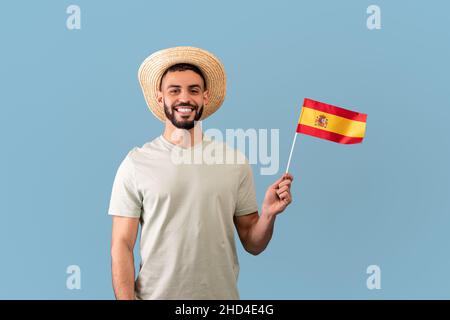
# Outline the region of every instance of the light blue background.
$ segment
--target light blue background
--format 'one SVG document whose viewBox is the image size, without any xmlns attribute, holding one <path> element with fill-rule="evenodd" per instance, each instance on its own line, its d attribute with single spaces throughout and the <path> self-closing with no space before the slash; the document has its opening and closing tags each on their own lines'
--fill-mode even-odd
<svg viewBox="0 0 450 320">
<path fill-rule="evenodd" d="M 345 146 L 303 135 L 298 137 L 290 172 L 296 177 L 292 189 L 294 202 L 277 220 L 272 241 L 266 251 L 255 257 L 245 253 L 238 241 L 241 269 L 239 284 L 241 299 L 381 299 L 450 298 L 450 273 L 449 126 L 449 22 L 450 6 L 447 1 L 354 1 L 2 1 L 0 13 L 1 154 L 0 299 L 113 299 L 109 253 L 111 220 L 107 213 L 112 182 L 119 163 L 130 149 L 154 138 L 162 132 L 162 124 L 148 111 L 137 81 L 137 70 L 143 59 L 156 50 L 177 45 L 190 45 L 202 47 L 218 55 L 226 67 L 228 78 L 227 98 L 222 108 L 204 123 L 204 128 L 280 129 L 280 172 L 274 176 L 260 176 L 258 164 L 254 168 L 258 200 L 261 205 L 265 189 L 284 171 L 303 97 L 308 97 L 369 114 L 366 137 L 362 144 Z M 66 267 L 73 264 L 80 265 L 82 273 L 82 290 L 66 289 Z M 382 30 L 369 31 L 366 26 L 366 9 L 371 3 L 381 7 Z M 66 27 L 66 9 L 71 3 L 81 6 L 81 30 L 70 31 Z M 366 268 L 373 263 L 381 267 L 381 290 L 368 290 Z"/>
</svg>

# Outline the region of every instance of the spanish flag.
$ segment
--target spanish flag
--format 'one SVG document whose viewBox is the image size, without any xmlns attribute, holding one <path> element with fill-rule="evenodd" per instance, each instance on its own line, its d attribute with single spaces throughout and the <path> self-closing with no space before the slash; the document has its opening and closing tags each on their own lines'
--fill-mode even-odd
<svg viewBox="0 0 450 320">
<path fill-rule="evenodd" d="M 301 133 L 332 141 L 343 144 L 350 144 L 361 143 L 364 137 L 366 125 L 367 114 L 360 113 L 324 103 L 305 98 L 302 109 L 297 128 L 297 133 Z"/>
</svg>

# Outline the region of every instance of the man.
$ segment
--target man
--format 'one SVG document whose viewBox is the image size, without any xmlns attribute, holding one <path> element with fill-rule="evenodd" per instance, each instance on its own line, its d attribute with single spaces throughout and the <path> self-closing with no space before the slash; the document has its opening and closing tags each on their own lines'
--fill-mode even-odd
<svg viewBox="0 0 450 320">
<path fill-rule="evenodd" d="M 226 79 L 223 65 L 214 55 L 202 49 L 190 47 L 176 47 L 159 51 L 148 57 L 139 68 L 139 80 L 148 106 L 154 115 L 165 123 L 164 133 L 152 141 L 130 151 L 119 167 L 114 181 L 109 210 L 113 218 L 111 251 L 113 287 L 117 299 L 239 299 L 237 284 L 239 268 L 234 239 L 234 226 L 244 247 L 250 254 L 257 255 L 265 249 L 272 236 L 276 216 L 292 202 L 290 188 L 293 177 L 289 174 L 285 174 L 267 189 L 259 217 L 251 168 L 248 161 L 227 163 L 189 163 L 174 161 L 174 154 L 195 152 L 211 145 L 232 154 L 234 159 L 244 157 L 239 152 L 202 134 L 200 122 L 218 109 L 224 100 Z M 141 223 L 140 253 L 141 259 L 139 274 L 135 282 L 133 249 L 136 240 L 139 223 Z"/>
</svg>

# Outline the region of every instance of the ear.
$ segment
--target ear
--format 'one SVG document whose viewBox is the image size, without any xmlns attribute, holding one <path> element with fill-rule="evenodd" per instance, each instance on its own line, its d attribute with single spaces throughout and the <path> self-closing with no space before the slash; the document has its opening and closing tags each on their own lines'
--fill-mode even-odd
<svg viewBox="0 0 450 320">
<path fill-rule="evenodd" d="M 209 102 L 209 91 L 207 90 L 206 89 L 203 93 L 204 105 L 207 105 Z"/>
<path fill-rule="evenodd" d="M 164 107 L 164 98 L 162 92 L 163 91 L 158 91 L 157 94 L 157 99 L 156 97 L 159 106 L 162 108 Z"/>
</svg>

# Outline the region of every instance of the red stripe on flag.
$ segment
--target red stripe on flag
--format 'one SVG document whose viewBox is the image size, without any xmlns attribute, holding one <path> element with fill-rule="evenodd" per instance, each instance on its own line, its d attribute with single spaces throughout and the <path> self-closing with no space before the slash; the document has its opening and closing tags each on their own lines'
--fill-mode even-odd
<svg viewBox="0 0 450 320">
<path fill-rule="evenodd" d="M 363 139 L 362 137 L 350 137 L 339 134 L 324 130 L 305 125 L 299 124 L 298 123 L 297 129 L 297 133 L 301 133 L 313 136 L 324 139 L 343 144 L 352 144 L 361 143 Z"/>
<path fill-rule="evenodd" d="M 336 115 L 337 116 L 343 117 L 348 119 L 357 121 L 366 122 L 367 114 L 360 113 L 349 110 L 328 104 L 313 100 L 306 98 L 305 97 L 303 106 L 309 108 Z"/>
</svg>

